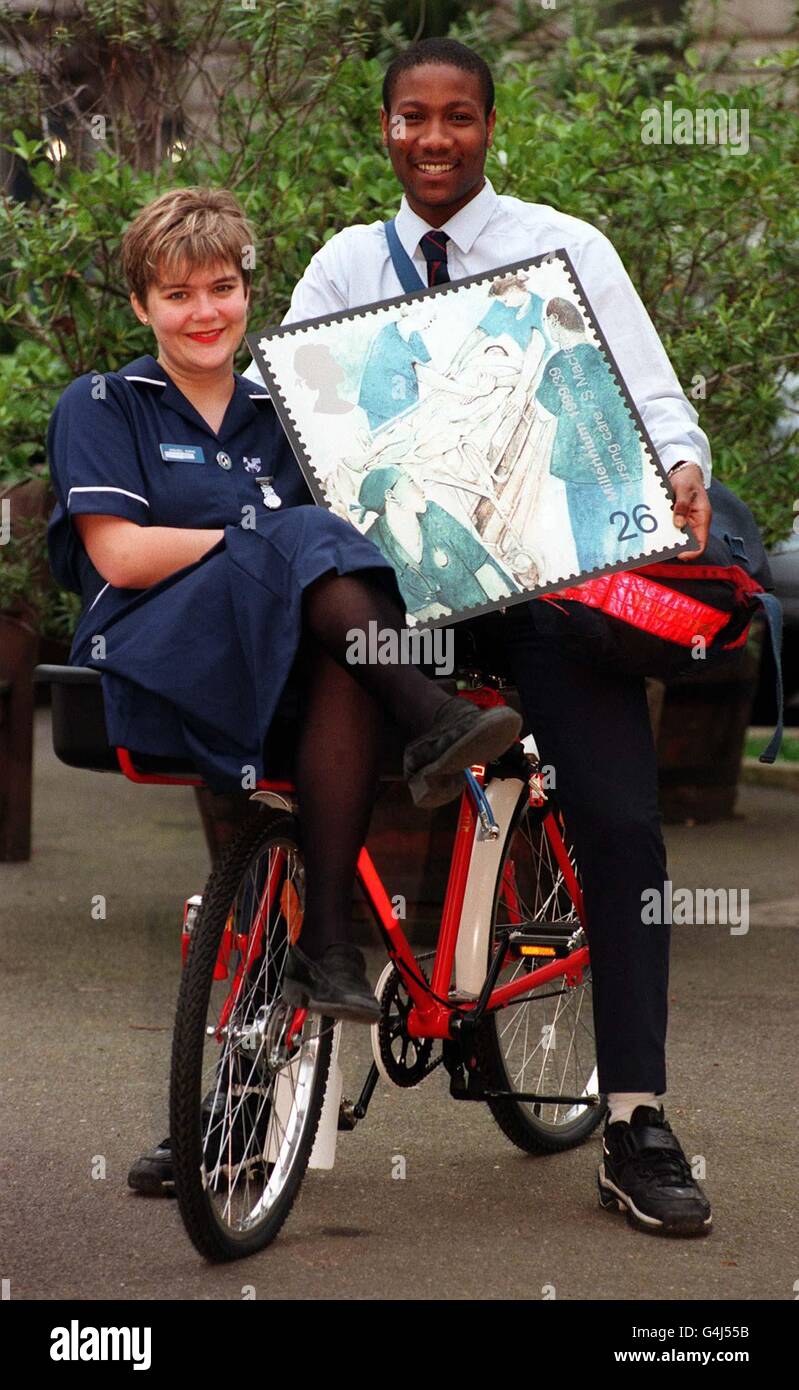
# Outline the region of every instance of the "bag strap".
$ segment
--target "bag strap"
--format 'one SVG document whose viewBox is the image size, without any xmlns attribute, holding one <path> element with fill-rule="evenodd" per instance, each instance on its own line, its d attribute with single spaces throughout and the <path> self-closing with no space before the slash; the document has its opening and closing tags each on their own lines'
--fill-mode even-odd
<svg viewBox="0 0 799 1390">
<path fill-rule="evenodd" d="M 385 232 L 391 258 L 395 271 L 405 293 L 410 293 L 427 288 L 414 264 L 402 245 L 397 232 L 394 218 L 384 223 Z"/>
<path fill-rule="evenodd" d="M 635 572 L 660 580 L 688 580 L 721 581 L 734 587 L 736 598 L 740 601 L 751 595 L 757 596 L 762 587 L 759 582 L 738 565 L 704 565 L 692 562 L 687 564 L 681 560 L 674 563 L 657 562 L 649 566 L 640 567 Z"/>
<path fill-rule="evenodd" d="M 774 763 L 782 742 L 784 726 L 784 696 L 781 661 L 781 650 L 783 617 L 781 603 L 775 594 L 762 591 L 754 594 L 753 598 L 762 605 L 763 610 L 770 637 L 776 675 L 775 685 L 776 689 L 778 717 L 776 728 L 767 747 L 759 756 L 759 761 L 765 763 Z"/>
</svg>

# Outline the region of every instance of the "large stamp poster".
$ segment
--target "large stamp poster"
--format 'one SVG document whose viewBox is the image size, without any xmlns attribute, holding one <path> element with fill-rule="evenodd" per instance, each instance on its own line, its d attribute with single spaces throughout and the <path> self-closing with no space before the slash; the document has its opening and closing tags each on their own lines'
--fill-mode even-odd
<svg viewBox="0 0 799 1390">
<path fill-rule="evenodd" d="M 662 467 L 564 250 L 496 271 L 313 321 L 249 334 L 247 339 L 316 501 L 348 520 L 373 540 L 395 568 L 411 622 L 433 625 L 473 615 L 616 569 L 630 568 L 676 554 L 690 542 L 671 520 L 671 499 Z"/>
</svg>

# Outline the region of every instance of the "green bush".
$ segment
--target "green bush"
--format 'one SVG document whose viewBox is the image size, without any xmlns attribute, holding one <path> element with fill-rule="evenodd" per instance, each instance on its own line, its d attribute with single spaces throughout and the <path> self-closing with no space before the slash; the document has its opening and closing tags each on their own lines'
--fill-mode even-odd
<svg viewBox="0 0 799 1390">
<path fill-rule="evenodd" d="M 240 196 L 256 228 L 258 256 L 251 322 L 278 321 L 312 252 L 341 226 L 391 215 L 400 197 L 377 124 L 384 56 L 402 36 L 382 28 L 380 5 L 291 0 L 246 9 L 216 3 L 198 7 L 174 0 L 169 31 L 147 29 L 138 0 L 111 7 L 103 0 L 82 0 L 78 19 L 103 59 L 145 64 L 167 115 L 183 101 L 188 73 L 208 65 L 222 34 L 233 44 L 223 86 L 214 78 L 212 128 L 194 132 L 183 124 L 182 147 L 141 135 L 133 97 L 109 84 L 80 115 L 85 128 L 98 110 L 111 113 L 104 141 L 87 140 L 54 162 L 42 137 L 43 90 L 35 80 L 0 82 L 0 129 L 15 130 L 9 144 L 27 170 L 34 192 L 26 203 L 4 197 L 0 206 L 0 330 L 18 345 L 0 363 L 0 478 L 22 477 L 43 468 L 45 422 L 61 388 L 80 371 L 112 369 L 151 347 L 151 338 L 132 316 L 118 266 L 120 233 L 139 206 L 175 182 L 229 186 Z M 751 505 L 769 542 L 789 534 L 797 488 L 797 436 L 784 422 L 799 358 L 795 338 L 799 292 L 796 270 L 799 224 L 794 177 L 799 126 L 791 96 L 799 70 L 797 52 L 772 61 L 769 82 L 748 83 L 722 95 L 711 90 L 690 47 L 682 55 L 640 54 L 624 34 L 592 36 L 590 24 L 559 46 L 521 63 L 493 44 L 483 19 L 469 18 L 467 29 L 496 67 L 498 125 L 487 170 L 498 191 L 552 205 L 599 225 L 613 240 L 655 322 L 685 390 L 695 401 L 713 449 L 716 473 Z M 736 155 L 726 147 L 642 143 L 642 112 L 667 98 L 680 107 L 744 108 L 749 112 L 750 152 Z"/>
<path fill-rule="evenodd" d="M 53 404 L 64 384 L 64 364 L 54 352 L 44 344 L 23 340 L 13 352 L 0 356 L 0 491 L 10 483 L 26 480 L 40 472 L 45 459 L 44 441 Z"/>
</svg>

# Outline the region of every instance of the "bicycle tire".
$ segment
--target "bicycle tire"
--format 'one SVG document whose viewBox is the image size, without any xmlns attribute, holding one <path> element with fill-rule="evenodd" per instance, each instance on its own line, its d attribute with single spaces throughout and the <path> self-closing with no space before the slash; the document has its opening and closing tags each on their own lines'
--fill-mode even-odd
<svg viewBox="0 0 799 1390">
<path fill-rule="evenodd" d="M 540 845 L 540 852 L 533 850 L 528 876 L 530 880 L 537 874 L 535 889 L 529 888 L 523 915 L 523 926 L 550 919 L 580 927 L 576 910 L 546 838 L 543 809 L 531 806 L 526 788 L 520 798 L 508 831 L 493 894 L 488 962 L 492 959 L 500 930 L 508 928 L 499 922 L 499 908 L 507 866 L 518 845 L 520 834 L 529 831 L 533 845 Z M 541 1106 L 507 1097 L 491 1097 L 486 1101 L 499 1128 L 517 1147 L 529 1153 L 559 1153 L 582 1144 L 596 1129 L 607 1110 L 604 1096 L 597 1105 L 570 1108 L 559 1117 L 557 1106 Z M 506 1016 L 528 1009 L 528 1018 L 538 1003 L 546 1011 L 548 1001 L 531 996 L 532 1001 L 487 1014 L 477 1032 L 476 1045 L 478 1060 L 487 1088 L 558 1094 L 548 1083 L 548 1056 L 539 1071 L 515 1086 L 501 1040 Z M 581 1006 L 575 1015 L 582 1034 L 583 1056 L 594 1062 L 592 1073 L 595 1077 L 595 1047 L 591 1014 L 589 1041 Z M 591 994 L 590 965 L 581 984 L 572 988 L 583 992 L 583 1001 Z M 505 968 L 498 983 L 506 983 L 519 972 Z M 559 1004 L 550 1039 L 557 1038 Z M 584 1094 L 566 1084 L 561 1093 Z M 558 814 L 555 805 L 549 799 L 546 810 Z M 554 1056 L 554 1049 L 545 1044 L 545 1052 Z M 558 996 L 570 1002 L 565 990 Z M 554 1121 L 543 1117 L 554 1112 Z M 538 1049 L 534 1045 L 531 1061 Z M 570 1120 L 569 1111 L 577 1111 Z"/>
<path fill-rule="evenodd" d="M 270 932 L 264 934 L 264 963 L 257 978 L 252 962 L 255 928 L 249 928 L 245 947 L 236 913 L 250 874 L 254 902 L 261 892 L 253 866 L 278 864 L 278 854 L 285 852 L 287 865 L 302 861 L 299 825 L 294 816 L 264 809 L 236 838 L 211 872 L 191 940 L 178 996 L 172 1052 L 170 1091 L 170 1119 L 176 1196 L 186 1231 L 198 1252 L 211 1262 L 229 1261 L 256 1253 L 274 1240 L 289 1215 L 307 1168 L 323 1105 L 331 1059 L 333 1020 L 307 1015 L 303 1028 L 298 1077 L 310 1066 L 310 1079 L 291 1087 L 294 1098 L 280 1146 L 275 1101 L 278 1071 L 273 1076 L 264 1059 L 268 1028 L 255 1013 L 248 1023 L 241 1000 L 250 991 L 253 1003 L 263 995 L 265 1016 L 281 1007 L 278 969 L 269 1002 Z M 238 987 L 221 984 L 233 1001 L 226 1025 L 221 1059 L 215 1061 L 216 1093 L 211 1110 L 203 1110 L 203 1093 L 208 1081 L 208 1058 L 219 1041 L 208 1021 L 222 941 L 227 925 L 244 973 Z M 245 1203 L 249 1201 L 251 1168 L 263 1189 L 262 1203 L 272 1195 L 262 1215 L 240 1230 L 221 1218 L 216 1206 L 221 1174 L 226 1172 L 229 1192 L 227 1205 L 233 1210 L 231 1174 L 244 1169 Z M 283 1150 L 294 1130 L 291 1121 L 300 1094 L 305 1105 L 294 1147 L 286 1157 L 287 1170 L 283 1175 Z M 262 1101 L 252 1126 L 257 1148 L 247 1159 L 246 1124 L 259 1097 L 272 1085 L 272 1094 Z M 248 1065 L 247 1087 L 228 1085 L 228 1096 L 239 1090 L 238 1102 L 224 1097 L 220 1107 L 216 1104 L 224 1076 L 240 1080 Z M 219 1113 L 224 1134 L 214 1139 L 214 1154 L 209 1161 L 210 1135 Z M 285 905 L 281 895 L 272 936 L 276 937 Z M 279 1145 L 275 1163 L 266 1163 L 270 1144 Z M 224 1112 L 236 1105 L 235 1114 L 225 1131 Z M 233 1153 L 233 1143 L 242 1143 L 245 1161 Z M 260 1038 L 260 1051 L 253 1053 L 254 1041 Z M 283 960 L 290 943 L 287 928 Z M 248 1091 L 258 1092 L 255 1102 L 249 1099 Z M 220 1160 L 231 1155 L 227 1170 Z"/>
</svg>

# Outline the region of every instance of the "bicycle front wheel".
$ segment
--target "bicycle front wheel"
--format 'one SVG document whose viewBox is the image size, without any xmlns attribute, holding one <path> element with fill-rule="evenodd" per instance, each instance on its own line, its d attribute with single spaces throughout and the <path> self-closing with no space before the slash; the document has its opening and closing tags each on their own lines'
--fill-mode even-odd
<svg viewBox="0 0 799 1390">
<path fill-rule="evenodd" d="M 211 1261 L 233 1260 L 253 1253 L 273 1241 L 291 1210 L 308 1164 L 321 1113 L 331 1057 L 333 1020 L 309 1014 L 304 1017 L 282 999 L 281 986 L 288 949 L 301 930 L 304 896 L 304 876 L 298 824 L 290 815 L 265 811 L 238 837 L 210 876 L 191 941 L 178 999 L 172 1052 L 170 1118 L 176 1193 L 186 1230 L 198 1251 Z"/>
<path fill-rule="evenodd" d="M 590 966 L 574 986 L 561 977 L 516 1004 L 486 1015 L 478 1033 L 478 1053 L 486 1085 L 495 1090 L 581 1098 L 598 1093 Z M 504 936 L 513 931 L 530 931 L 559 948 L 570 939 L 584 945 L 579 918 L 552 843 L 562 846 L 576 872 L 575 863 L 561 820 L 551 801 L 547 803 L 548 825 L 540 807 L 531 806 L 525 790 L 510 827 L 494 893 L 488 960 L 489 964 Z M 558 1152 L 582 1143 L 597 1128 L 607 1108 L 604 1096 L 597 1105 L 572 1101 L 534 1102 L 506 1096 L 487 1100 L 493 1116 L 507 1137 L 526 1152 Z M 549 960 L 510 951 L 497 984 L 507 984 L 527 972 L 533 985 L 536 971 Z"/>
</svg>

